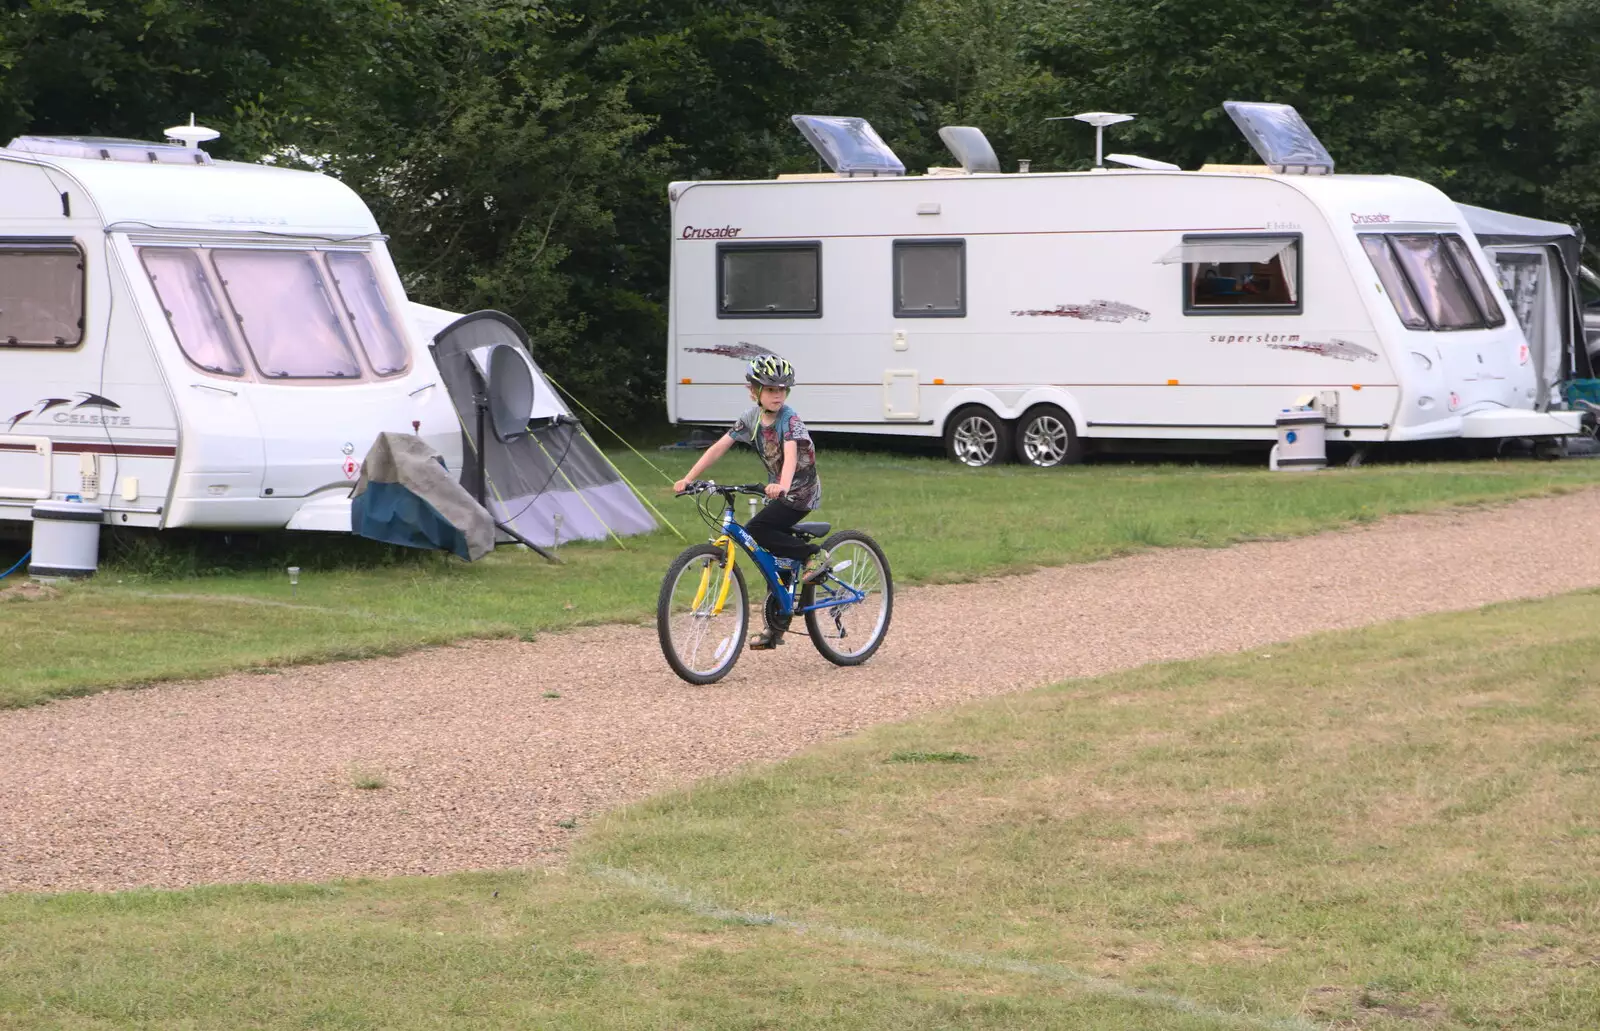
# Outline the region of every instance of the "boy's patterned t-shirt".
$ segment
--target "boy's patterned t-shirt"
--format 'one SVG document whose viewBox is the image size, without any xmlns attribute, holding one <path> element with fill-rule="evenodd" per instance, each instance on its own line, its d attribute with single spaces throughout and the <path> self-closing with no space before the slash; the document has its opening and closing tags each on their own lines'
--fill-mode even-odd
<svg viewBox="0 0 1600 1031">
<path fill-rule="evenodd" d="M 812 511 L 820 506 L 821 496 L 820 482 L 816 469 L 814 445 L 806 427 L 794 410 L 785 405 L 772 426 L 762 426 L 760 418 L 761 410 L 758 405 L 743 413 L 729 431 L 729 436 L 736 441 L 751 444 L 759 454 L 767 470 L 770 484 L 780 482 L 783 463 L 783 443 L 791 439 L 797 443 L 796 468 L 786 500 L 797 507 Z"/>
</svg>

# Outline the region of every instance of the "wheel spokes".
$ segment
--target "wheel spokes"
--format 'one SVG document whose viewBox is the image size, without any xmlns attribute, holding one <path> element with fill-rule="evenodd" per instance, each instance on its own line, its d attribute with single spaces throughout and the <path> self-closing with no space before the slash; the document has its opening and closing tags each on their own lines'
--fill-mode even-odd
<svg viewBox="0 0 1600 1031">
<path fill-rule="evenodd" d="M 1056 464 L 1064 458 L 1069 444 L 1069 434 L 1065 425 L 1052 416 L 1043 416 L 1031 422 L 1024 437 L 1024 449 L 1030 462 L 1037 464 Z"/>
<path fill-rule="evenodd" d="M 870 548 L 853 541 L 845 541 L 831 551 L 835 568 L 843 566 L 842 573 L 833 574 L 839 585 L 829 587 L 823 601 L 857 592 L 864 597 L 830 606 L 821 612 L 818 624 L 836 651 L 846 655 L 858 654 L 874 644 L 887 612 L 887 603 L 884 593 L 885 576 L 876 555 Z"/>
<path fill-rule="evenodd" d="M 737 648 L 743 610 L 746 600 L 737 580 L 733 580 L 721 611 L 716 611 L 724 577 L 732 575 L 722 563 L 709 556 L 701 556 L 685 565 L 674 582 L 668 618 L 668 630 L 673 649 L 684 666 L 699 675 L 709 675 L 724 665 L 733 649 Z M 710 587 L 702 589 L 702 581 L 708 581 Z"/>
<path fill-rule="evenodd" d="M 996 454 L 998 442 L 998 432 L 986 419 L 970 418 L 960 423 L 955 436 L 956 450 L 964 463 L 977 465 L 988 464 Z"/>
</svg>

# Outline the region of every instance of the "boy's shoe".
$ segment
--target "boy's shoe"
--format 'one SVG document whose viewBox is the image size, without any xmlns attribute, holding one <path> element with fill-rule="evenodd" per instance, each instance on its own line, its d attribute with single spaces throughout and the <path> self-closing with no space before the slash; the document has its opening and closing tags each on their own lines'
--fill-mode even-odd
<svg viewBox="0 0 1600 1031">
<path fill-rule="evenodd" d="M 771 650 L 783 643 L 782 634 L 768 629 L 750 638 L 749 650 Z"/>
<path fill-rule="evenodd" d="M 831 569 L 829 553 L 824 549 L 820 549 L 807 559 L 801 571 L 802 582 L 806 584 L 814 584 L 822 580 Z"/>
</svg>

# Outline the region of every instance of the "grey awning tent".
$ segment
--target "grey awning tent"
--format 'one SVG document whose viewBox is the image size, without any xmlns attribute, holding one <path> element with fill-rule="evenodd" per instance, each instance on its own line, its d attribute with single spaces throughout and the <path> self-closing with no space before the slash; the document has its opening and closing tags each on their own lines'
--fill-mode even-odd
<svg viewBox="0 0 1600 1031">
<path fill-rule="evenodd" d="M 433 357 L 460 418 L 464 445 L 461 485 L 484 504 L 495 519 L 542 548 L 577 539 L 594 539 L 650 532 L 657 524 L 619 473 L 595 445 L 533 360 L 524 331 L 511 317 L 493 310 L 463 315 L 411 303 L 409 315 L 424 337 L 432 340 Z M 478 440 L 477 397 L 485 392 L 488 372 L 485 356 L 496 346 L 509 344 L 526 360 L 533 376 L 534 392 L 527 417 L 529 432 L 505 441 L 490 426 L 483 443 Z M 484 446 L 485 483 L 478 482 L 478 447 Z"/>
<path fill-rule="evenodd" d="M 1588 349 L 1582 345 L 1582 305 L 1578 282 L 1583 236 L 1579 228 L 1562 223 L 1540 220 L 1465 204 L 1457 204 L 1468 227 L 1494 261 L 1501 286 L 1527 338 L 1539 380 L 1539 408 L 1547 407 L 1563 379 L 1593 376 L 1593 364 Z"/>
</svg>

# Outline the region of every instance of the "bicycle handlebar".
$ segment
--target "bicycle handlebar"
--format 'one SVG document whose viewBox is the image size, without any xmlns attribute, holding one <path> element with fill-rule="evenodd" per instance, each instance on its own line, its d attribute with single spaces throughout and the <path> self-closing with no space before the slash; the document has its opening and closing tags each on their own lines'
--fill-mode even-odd
<svg viewBox="0 0 1600 1031">
<path fill-rule="evenodd" d="M 735 494 L 747 494 L 765 496 L 767 485 L 759 484 L 726 485 L 707 480 L 705 481 L 693 481 L 687 485 L 684 491 L 676 492 L 674 496 L 684 496 L 705 493 L 714 493 L 729 497 Z"/>
</svg>

